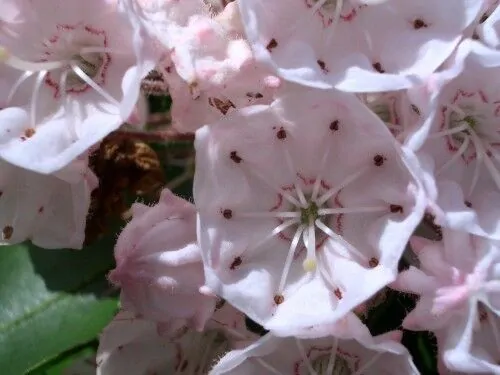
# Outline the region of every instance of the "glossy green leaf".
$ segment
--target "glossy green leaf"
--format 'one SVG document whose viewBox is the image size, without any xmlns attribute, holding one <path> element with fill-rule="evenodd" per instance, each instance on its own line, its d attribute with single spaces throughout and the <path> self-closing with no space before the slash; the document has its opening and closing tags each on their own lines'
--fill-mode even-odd
<svg viewBox="0 0 500 375">
<path fill-rule="evenodd" d="M 0 248 L 0 367 L 2 374 L 15 375 L 22 374 L 51 360 L 63 352 L 94 339 L 116 312 L 117 300 L 113 296 L 105 277 L 107 272 L 113 265 L 112 249 L 113 238 L 99 242 L 95 245 L 80 251 L 68 250 L 44 250 L 28 244 Z"/>
</svg>

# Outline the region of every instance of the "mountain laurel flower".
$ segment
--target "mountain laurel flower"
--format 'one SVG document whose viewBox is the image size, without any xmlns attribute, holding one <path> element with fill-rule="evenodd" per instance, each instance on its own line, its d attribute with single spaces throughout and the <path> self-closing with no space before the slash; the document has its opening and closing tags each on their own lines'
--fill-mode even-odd
<svg viewBox="0 0 500 375">
<path fill-rule="evenodd" d="M 409 88 L 430 75 L 449 57 L 462 38 L 462 33 L 479 16 L 484 0 L 456 0 L 451 8 L 449 3 L 431 0 L 377 1 L 341 0 L 247 0 L 238 2 L 245 31 L 257 59 L 273 67 L 279 77 L 308 86 L 322 88 L 334 88 L 351 92 L 379 92 Z"/>
<path fill-rule="evenodd" d="M 132 207 L 132 219 L 120 234 L 115 249 L 116 268 L 108 275 L 111 282 L 121 288 L 121 302 L 124 309 L 134 312 L 144 318 L 162 323 L 165 330 L 170 330 L 186 322 L 198 330 L 202 329 L 207 319 L 212 316 L 216 301 L 215 297 L 203 295 L 198 291 L 204 283 L 203 266 L 201 260 L 201 252 L 196 242 L 196 211 L 193 205 L 171 193 L 168 189 L 163 189 L 159 203 L 151 207 L 136 202 Z"/>
<path fill-rule="evenodd" d="M 101 335 L 97 356 L 97 375 L 125 375 L 174 374 L 179 375 L 206 374 L 217 360 L 230 350 L 247 344 L 256 339 L 255 335 L 246 330 L 244 315 L 232 308 L 228 303 L 215 311 L 202 333 L 184 326 L 179 328 L 174 335 L 165 336 L 155 323 L 149 320 L 138 318 L 132 313 L 125 310 L 118 313 L 110 324 L 106 327 Z"/>
<path fill-rule="evenodd" d="M 413 250 L 417 254 L 420 264 L 419 268 L 412 267 L 402 272 L 391 286 L 396 289 L 420 295 L 417 305 L 405 318 L 402 325 L 407 329 L 433 331 L 437 336 L 441 361 L 449 368 L 459 372 L 499 371 L 500 332 L 498 328 L 498 314 L 500 310 L 500 276 L 499 272 L 500 250 L 498 241 L 494 241 L 462 232 L 447 230 L 443 230 L 443 240 L 436 242 L 416 237 L 411 242 Z"/>
<path fill-rule="evenodd" d="M 420 186 L 407 169 L 398 144 L 385 125 L 353 95 L 311 89 L 289 93 L 277 99 L 270 105 L 253 106 L 232 112 L 219 122 L 199 129 L 196 134 L 196 172 L 194 182 L 194 196 L 198 213 L 198 238 L 202 250 L 208 287 L 276 335 L 304 335 L 316 325 L 332 324 L 396 278 L 398 262 L 410 236 L 422 218 L 426 202 Z"/>
<path fill-rule="evenodd" d="M 453 229 L 466 231 L 479 235 L 500 239 L 500 226 L 490 219 L 500 213 L 498 207 L 490 202 L 500 199 L 500 161 L 499 145 L 500 140 L 498 82 L 497 77 L 500 72 L 500 52 L 488 48 L 476 41 L 466 40 L 459 47 L 453 59 L 449 60 L 443 71 L 435 73 L 427 85 L 429 89 L 427 111 L 423 123 L 415 128 L 405 141 L 407 146 L 415 151 L 421 164 L 416 168 L 432 177 L 428 191 L 433 213 L 439 225 Z"/>
<path fill-rule="evenodd" d="M 133 46 L 133 29 L 129 20 L 119 11 L 115 0 L 91 0 L 83 2 L 78 0 L 5 0 L 0 6 L 0 13 L 5 10 L 13 12 L 13 16 L 0 21 L 0 63 L 17 71 L 17 78 L 10 87 L 4 110 L 0 111 L 0 157 L 7 161 L 20 167 L 47 174 L 62 168 L 118 127 L 129 117 L 138 98 L 140 81 L 155 65 L 145 56 L 137 61 Z M 14 119 L 8 111 L 9 107 L 19 108 Z"/>
<path fill-rule="evenodd" d="M 401 332 L 395 331 L 373 337 L 365 326 L 351 317 L 347 322 L 338 322 L 347 326 L 350 335 L 340 336 L 334 335 L 316 339 L 282 338 L 274 336 L 270 333 L 243 349 L 234 350 L 225 355 L 210 371 L 208 375 L 242 375 L 251 374 L 274 375 L 282 374 L 313 375 L 347 374 L 352 375 L 369 374 L 400 375 L 415 375 L 419 374 L 408 352 L 399 342 L 401 338 Z"/>
</svg>

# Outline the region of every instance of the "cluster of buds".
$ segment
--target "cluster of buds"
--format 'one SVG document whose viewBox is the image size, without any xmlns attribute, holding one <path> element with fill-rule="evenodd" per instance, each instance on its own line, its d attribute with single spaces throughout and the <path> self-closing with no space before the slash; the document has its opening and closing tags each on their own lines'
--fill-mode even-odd
<svg viewBox="0 0 500 375">
<path fill-rule="evenodd" d="M 144 93 L 168 93 L 172 100 L 171 125 L 178 133 L 195 133 L 194 205 L 164 189 L 157 205 L 150 207 L 136 202 L 131 209 L 132 218 L 122 232 L 115 247 L 116 268 L 108 275 L 111 282 L 121 288 L 121 311 L 102 334 L 97 360 L 98 375 L 147 374 L 298 374 L 302 375 L 413 374 L 419 373 L 397 330 L 373 336 L 361 319 L 389 288 L 418 296 L 416 307 L 406 315 L 401 328 L 434 332 L 438 345 L 439 373 L 500 373 L 500 158 L 500 8 L 498 0 L 233 0 L 2 0 L 0 14 L 0 243 L 11 244 L 29 239 L 43 248 L 81 247 L 91 192 L 99 183 L 88 167 L 88 157 L 108 134 L 124 126 L 135 131 L 143 129 L 148 111 Z M 262 336 L 246 329 L 246 318 L 265 328 Z"/>
</svg>

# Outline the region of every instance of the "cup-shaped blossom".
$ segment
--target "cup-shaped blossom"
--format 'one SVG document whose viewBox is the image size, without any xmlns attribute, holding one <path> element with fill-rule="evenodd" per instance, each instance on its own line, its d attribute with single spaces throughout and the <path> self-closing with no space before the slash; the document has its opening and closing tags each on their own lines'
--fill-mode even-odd
<svg viewBox="0 0 500 375">
<path fill-rule="evenodd" d="M 0 31 L 0 63 L 12 68 L 8 74 L 11 84 L 1 105 L 5 107 L 20 107 L 24 112 L 18 111 L 15 121 L 8 121 L 12 116 L 5 110 L 0 111 L 0 157 L 21 167 L 43 173 L 51 173 L 62 168 L 118 127 L 130 116 L 138 99 L 141 78 L 154 67 L 154 62 L 145 52 L 141 57 L 136 57 L 135 47 L 140 41 L 127 17 L 119 11 L 115 0 L 66 1 L 52 0 L 5 0 L 0 6 L 0 13 L 14 11 L 15 16 L 2 20 Z M 11 81 L 12 71 L 16 71 L 16 79 Z"/>
<path fill-rule="evenodd" d="M 397 142 L 383 123 L 353 95 L 317 90 L 300 90 L 281 97 L 269 105 L 252 106 L 233 112 L 217 123 L 200 128 L 196 134 L 196 172 L 194 180 L 194 195 L 199 217 L 198 238 L 203 254 L 208 287 L 256 321 L 280 335 L 303 334 L 314 326 L 333 323 L 396 278 L 398 262 L 409 237 L 422 218 L 425 204 L 422 192 L 405 165 Z"/>
<path fill-rule="evenodd" d="M 204 276 L 200 250 L 196 242 L 196 212 L 193 205 L 165 189 L 162 192 L 159 203 L 151 207 L 138 203 L 132 206 L 132 219 L 120 234 L 115 249 L 116 268 L 109 273 L 109 280 L 121 288 L 121 301 L 124 309 L 135 312 L 137 315 L 163 324 L 163 328 L 168 330 L 186 322 L 197 329 L 202 329 L 206 321 L 213 313 L 216 301 L 215 297 L 201 294 L 198 289 L 204 284 Z"/>
<path fill-rule="evenodd" d="M 406 144 L 415 151 L 420 163 L 416 168 L 428 177 L 427 190 L 432 212 L 436 217 L 436 221 L 439 225 L 480 235 L 500 239 L 500 226 L 495 218 L 500 214 L 498 207 L 490 203 L 500 199 L 500 114 L 498 85 L 500 81 L 496 78 L 500 72 L 500 53 L 472 40 L 465 40 L 459 47 L 453 59 L 449 60 L 443 71 L 434 74 L 426 83 L 428 93 L 424 116 L 425 120 L 407 137 Z"/>
<path fill-rule="evenodd" d="M 88 167 L 86 158 L 74 161 L 56 174 L 44 175 L 20 168 L 0 160 L 0 245 L 8 245 L 30 240 L 36 245 L 45 248 L 55 249 L 60 248 L 71 248 L 78 249 L 82 247 L 85 237 L 85 225 L 91 198 L 91 191 L 97 187 L 98 182 L 96 177 Z"/>
<path fill-rule="evenodd" d="M 464 0 L 454 1 L 452 8 L 448 2 L 401 0 L 374 1 L 346 0 L 283 0 L 270 2 L 265 0 L 247 0 L 238 2 L 247 37 L 258 60 L 266 62 L 275 69 L 279 76 L 304 85 L 321 88 L 333 88 L 353 92 L 380 92 L 411 87 L 421 78 L 427 77 L 438 68 L 453 51 L 462 38 L 462 33 L 476 18 L 480 12 L 483 1 Z"/>
<path fill-rule="evenodd" d="M 165 336 L 158 328 L 155 322 L 138 318 L 132 313 L 128 311 L 120 311 L 109 325 L 105 328 L 100 337 L 100 343 L 97 355 L 97 375 L 125 375 L 174 374 L 178 375 L 207 374 L 214 362 L 230 350 L 241 346 L 255 339 L 255 335 L 245 329 L 245 316 L 227 304 L 217 311 L 212 318 L 208 321 L 204 331 L 200 332 L 185 327 L 180 329 L 172 336 Z"/>
<path fill-rule="evenodd" d="M 349 334 L 340 336 L 330 335 L 326 337 L 314 339 L 282 338 L 274 336 L 270 333 L 243 349 L 234 350 L 225 355 L 211 371 L 209 375 L 221 375 L 225 374 L 238 375 L 256 374 L 269 375 L 285 374 L 306 375 L 354 374 L 414 375 L 419 374 L 407 350 L 399 342 L 401 338 L 401 332 L 395 331 L 372 337 L 367 328 L 351 316 L 347 322 Z"/>
</svg>

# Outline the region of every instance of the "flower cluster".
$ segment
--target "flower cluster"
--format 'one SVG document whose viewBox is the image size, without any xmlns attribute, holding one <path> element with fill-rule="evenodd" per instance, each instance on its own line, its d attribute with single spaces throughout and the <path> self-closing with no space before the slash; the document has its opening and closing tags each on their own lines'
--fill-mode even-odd
<svg viewBox="0 0 500 375">
<path fill-rule="evenodd" d="M 432 331 L 437 338 L 440 373 L 500 373 L 500 25 L 499 0 L 219 0 L 3 0 L 0 6 L 0 212 L 1 243 L 10 244 L 29 239 L 43 248 L 82 247 L 91 191 L 99 184 L 88 165 L 88 158 L 105 136 L 118 129 L 143 129 L 146 114 L 145 93 L 168 93 L 172 100 L 171 127 L 181 133 L 195 133 L 196 156 L 192 204 L 164 189 L 157 205 L 150 207 L 136 202 L 131 209 L 132 219 L 122 231 L 115 248 L 116 268 L 109 273 L 109 281 L 121 288 L 121 311 L 102 334 L 97 361 L 97 374 L 302 374 L 415 374 L 419 373 L 397 330 L 373 336 L 363 320 L 382 299 L 389 288 L 418 296 L 416 307 L 404 318 L 402 329 Z M 267 331 L 262 337 L 246 328 L 247 317 Z"/>
</svg>

